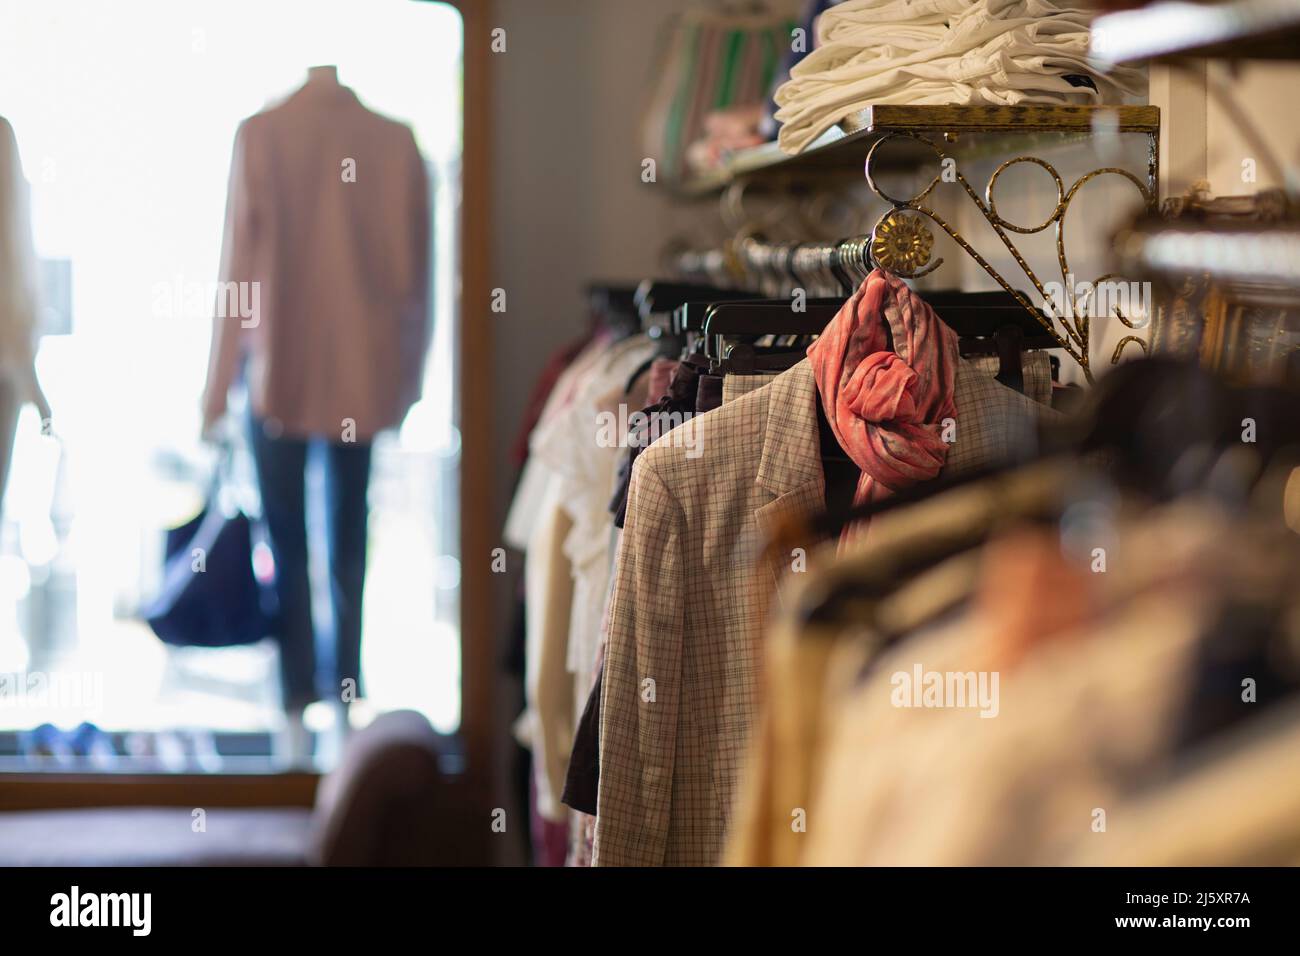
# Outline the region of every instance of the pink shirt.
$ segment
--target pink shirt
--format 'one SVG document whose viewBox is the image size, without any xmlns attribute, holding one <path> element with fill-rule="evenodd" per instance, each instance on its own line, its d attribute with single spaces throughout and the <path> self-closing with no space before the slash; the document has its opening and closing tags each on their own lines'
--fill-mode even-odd
<svg viewBox="0 0 1300 956">
<path fill-rule="evenodd" d="M 238 129 L 232 164 L 214 329 L 204 404 L 209 420 L 225 409 L 226 394 L 244 357 L 252 407 L 260 417 L 277 420 L 285 435 L 342 438 L 350 429 L 359 441 L 398 424 L 418 395 L 429 334 L 429 204 L 427 174 L 410 128 L 373 113 L 328 73 L 314 73 L 307 83 L 283 103 L 246 119 Z"/>
</svg>

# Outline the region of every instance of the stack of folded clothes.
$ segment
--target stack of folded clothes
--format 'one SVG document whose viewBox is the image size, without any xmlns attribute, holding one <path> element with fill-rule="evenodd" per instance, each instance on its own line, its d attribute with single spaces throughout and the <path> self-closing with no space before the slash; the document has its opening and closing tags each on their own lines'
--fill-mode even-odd
<svg viewBox="0 0 1300 956">
<path fill-rule="evenodd" d="M 868 105 L 1014 105 L 1018 104 L 1093 105 L 1135 102 L 1145 98 L 1145 74 L 1140 68 L 1116 67 L 1102 74 L 1088 58 L 1090 11 L 1048 0 L 848 0 L 824 12 L 817 20 L 817 48 L 791 71 L 791 79 L 777 90 L 779 142 L 785 152 L 799 153 L 837 122 Z"/>
</svg>

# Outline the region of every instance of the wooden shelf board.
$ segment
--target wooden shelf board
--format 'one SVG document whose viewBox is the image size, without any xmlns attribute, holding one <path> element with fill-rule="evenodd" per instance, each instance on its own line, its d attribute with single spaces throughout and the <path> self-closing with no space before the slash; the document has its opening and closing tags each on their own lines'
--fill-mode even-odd
<svg viewBox="0 0 1300 956">
<path fill-rule="evenodd" d="M 1098 125 L 1120 132 L 1156 133 L 1159 129 L 1159 108 L 1151 106 L 929 106 L 885 105 L 862 108 L 828 131 L 803 153 L 787 156 L 775 142 L 737 152 L 713 173 L 686 182 L 676 190 L 686 197 L 705 197 L 721 190 L 734 181 L 791 178 L 833 169 L 862 171 L 867 151 L 876 140 L 891 132 L 942 133 L 1013 133 L 1032 137 L 1056 133 L 1086 135 Z M 892 166 L 901 167 L 910 163 L 905 144 L 901 144 Z M 910 161 L 925 154 L 925 147 L 918 146 Z"/>
</svg>

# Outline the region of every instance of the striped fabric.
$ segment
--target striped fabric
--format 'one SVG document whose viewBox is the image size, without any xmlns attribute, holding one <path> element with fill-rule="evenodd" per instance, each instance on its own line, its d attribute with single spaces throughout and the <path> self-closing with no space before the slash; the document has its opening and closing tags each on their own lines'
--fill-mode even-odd
<svg viewBox="0 0 1300 956">
<path fill-rule="evenodd" d="M 793 21 L 784 16 L 765 13 L 735 14 L 704 10 L 689 10 L 675 23 L 657 73 L 660 79 L 642 125 L 647 154 L 655 157 L 665 178 L 676 180 L 685 177 L 687 148 L 704 135 L 706 118 L 714 112 L 745 106 L 760 106 L 770 94 L 780 62 L 780 52 L 789 48 Z"/>
</svg>

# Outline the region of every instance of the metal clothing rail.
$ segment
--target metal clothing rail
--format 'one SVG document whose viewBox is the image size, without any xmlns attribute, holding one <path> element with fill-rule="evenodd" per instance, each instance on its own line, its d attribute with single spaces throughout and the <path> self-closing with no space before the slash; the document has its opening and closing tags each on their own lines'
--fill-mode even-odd
<svg viewBox="0 0 1300 956">
<path fill-rule="evenodd" d="M 1158 193 L 1159 113 L 1154 107 L 870 107 L 854 119 L 853 132 L 834 146 L 835 156 L 865 149 L 865 179 L 870 191 L 889 205 L 868 234 L 830 243 L 771 242 L 745 234 L 715 249 L 690 251 L 676 255 L 673 263 L 682 274 L 707 277 L 716 284 L 755 285 L 770 294 L 788 294 L 792 289 L 845 289 L 876 266 L 908 279 L 933 273 L 944 261 L 932 256 L 936 227 L 946 234 L 992 278 L 1038 320 L 1091 381 L 1089 316 L 1099 301 L 1130 330 L 1140 330 L 1127 305 L 1115 306 L 1113 296 L 1084 301 L 1073 278 L 1065 245 L 1065 219 L 1082 186 L 1100 176 L 1119 176 L 1133 184 L 1147 209 L 1154 210 Z M 1053 164 L 1035 155 L 1016 155 L 998 165 L 980 191 L 975 190 L 957 165 L 963 154 L 958 140 L 972 133 L 1007 135 L 1009 143 L 1022 145 L 1048 133 L 1081 137 L 1129 133 L 1146 135 L 1148 142 L 1145 176 L 1119 167 L 1098 167 L 1083 174 L 1068 187 Z M 942 185 L 955 185 L 968 197 L 1032 286 L 1028 294 L 1014 287 L 973 244 L 933 208 L 932 199 Z M 995 199 L 996 184 L 1009 168 L 1028 162 L 1048 172 L 1056 189 L 1056 204 L 1041 225 L 1021 225 L 1000 216 Z M 941 171 L 919 192 L 907 198 L 890 195 L 876 182 L 881 166 L 881 147 L 901 143 L 938 161 Z M 1053 230 L 1061 281 L 1055 296 L 1022 254 L 1014 237 L 1042 233 Z M 737 174 L 721 197 L 725 205 L 731 192 L 800 166 L 798 158 Z M 1117 362 L 1125 345 L 1134 344 L 1148 352 L 1150 342 L 1138 335 L 1126 335 L 1111 359 Z M 1095 290 L 1125 285 L 1112 273 L 1084 285 Z M 1030 296 L 1046 307 L 1043 312 Z"/>
</svg>

